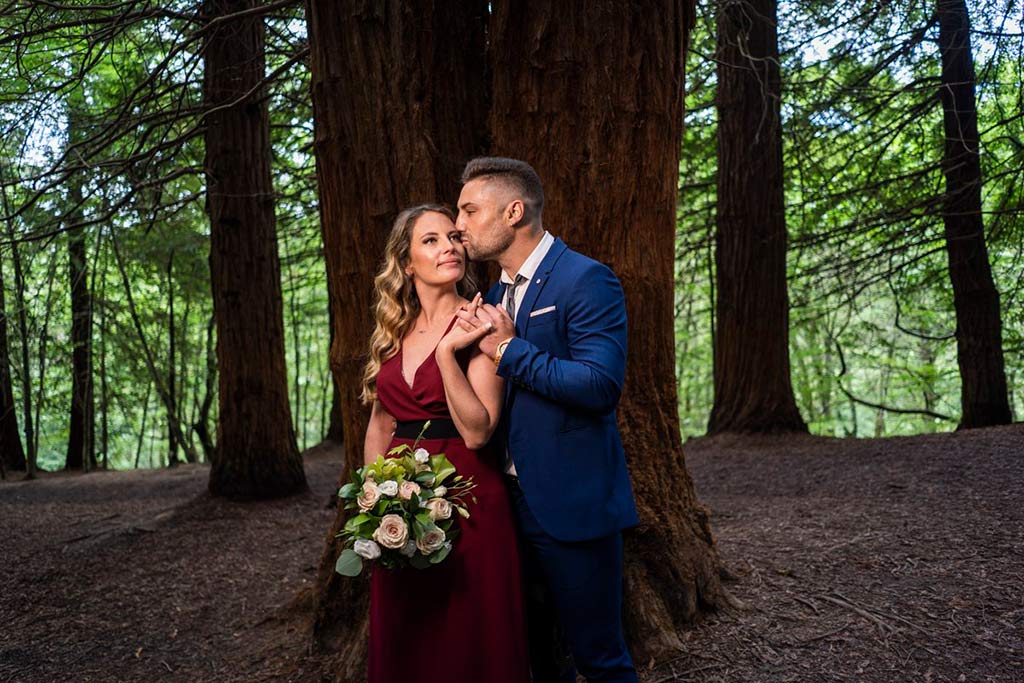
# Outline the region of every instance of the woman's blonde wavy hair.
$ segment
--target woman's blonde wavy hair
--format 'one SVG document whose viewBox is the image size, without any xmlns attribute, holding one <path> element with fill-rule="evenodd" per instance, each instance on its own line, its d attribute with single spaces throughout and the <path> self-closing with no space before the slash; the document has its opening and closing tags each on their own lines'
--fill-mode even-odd
<svg viewBox="0 0 1024 683">
<path fill-rule="evenodd" d="M 364 371 L 360 399 L 365 404 L 372 403 L 377 397 L 376 381 L 382 364 L 399 352 L 402 341 L 411 328 L 420 312 L 421 308 L 412 280 L 404 270 L 409 261 L 412 235 L 416 223 L 421 216 L 431 212 L 440 213 L 454 222 L 456 217 L 451 210 L 440 204 L 422 204 L 405 209 L 396 217 L 386 244 L 383 266 L 375 278 L 375 328 L 370 340 L 369 358 Z M 467 263 L 465 275 L 457 284 L 458 292 L 467 298 L 476 291 L 476 286 Z"/>
</svg>

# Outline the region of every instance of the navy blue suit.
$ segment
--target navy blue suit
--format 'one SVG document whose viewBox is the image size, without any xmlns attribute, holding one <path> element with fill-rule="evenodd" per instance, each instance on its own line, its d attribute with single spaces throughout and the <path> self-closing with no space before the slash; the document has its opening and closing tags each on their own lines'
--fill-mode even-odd
<svg viewBox="0 0 1024 683">
<path fill-rule="evenodd" d="M 516 336 L 506 348 L 497 371 L 506 381 L 506 399 L 497 435 L 513 460 L 519 478 L 512 488 L 524 540 L 550 588 L 577 667 L 591 681 L 636 681 L 635 673 L 621 634 L 622 530 L 639 523 L 615 416 L 625 374 L 627 330 L 624 298 L 620 284 L 609 268 L 570 249 L 557 238 L 534 274 L 515 317 Z M 498 282 L 486 296 L 487 303 L 501 303 L 507 286 Z"/>
</svg>

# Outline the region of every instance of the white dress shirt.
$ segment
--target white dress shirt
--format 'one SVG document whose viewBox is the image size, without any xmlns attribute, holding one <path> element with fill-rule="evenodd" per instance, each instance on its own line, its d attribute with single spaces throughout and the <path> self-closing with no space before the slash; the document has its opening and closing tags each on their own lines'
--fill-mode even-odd
<svg viewBox="0 0 1024 683">
<path fill-rule="evenodd" d="M 509 313 L 514 319 L 519 320 L 519 311 L 526 292 L 531 285 L 534 275 L 553 244 L 555 238 L 546 230 L 539 243 L 523 263 L 515 275 L 522 276 L 526 279 L 516 288 L 515 297 L 515 311 Z M 513 476 L 517 476 L 514 464 L 510 455 L 506 451 L 506 473 Z M 507 286 L 512 284 L 515 278 L 502 270 L 499 280 Z M 501 301 L 503 306 L 507 297 L 503 294 Z"/>
</svg>

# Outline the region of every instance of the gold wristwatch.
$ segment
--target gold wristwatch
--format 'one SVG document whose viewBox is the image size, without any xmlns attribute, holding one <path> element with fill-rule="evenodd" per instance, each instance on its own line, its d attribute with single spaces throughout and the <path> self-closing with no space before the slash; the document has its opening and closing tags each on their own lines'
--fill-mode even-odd
<svg viewBox="0 0 1024 683">
<path fill-rule="evenodd" d="M 494 357 L 494 363 L 496 368 L 499 366 L 503 355 L 507 348 L 513 338 L 508 338 L 497 345 L 496 351 Z"/>
</svg>

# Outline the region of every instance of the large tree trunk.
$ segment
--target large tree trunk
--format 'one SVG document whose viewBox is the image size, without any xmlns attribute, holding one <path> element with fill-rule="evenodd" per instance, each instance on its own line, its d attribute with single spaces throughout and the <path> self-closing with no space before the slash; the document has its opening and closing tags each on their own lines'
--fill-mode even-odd
<svg viewBox="0 0 1024 683">
<path fill-rule="evenodd" d="M 344 431 L 342 423 L 341 404 L 341 393 L 336 373 L 331 372 L 331 398 L 327 432 L 324 436 L 325 439 L 340 443 L 344 443 Z M 335 335 L 335 311 L 338 307 L 329 291 L 329 303 L 330 347 L 333 348 Z"/>
<path fill-rule="evenodd" d="M 270 165 L 269 117 L 264 88 L 260 85 L 265 69 L 263 16 L 256 14 L 227 20 L 209 28 L 204 40 L 204 101 L 210 112 L 205 119 L 207 206 L 211 224 L 210 272 L 217 329 L 217 353 L 219 368 L 219 416 L 216 447 L 208 488 L 215 495 L 248 499 L 287 495 L 307 489 L 290 415 L 284 348 L 281 289 Z M 205 0 L 201 10 L 206 21 L 260 7 L 258 0 Z"/>
<path fill-rule="evenodd" d="M 707 432 L 807 431 L 799 413 L 791 384 L 788 336 L 788 304 L 786 274 L 786 244 L 780 111 L 780 79 L 775 0 L 720 0 L 717 11 L 717 60 L 718 162 L 716 260 L 717 280 L 717 327 L 714 351 L 714 403 Z"/>
<path fill-rule="evenodd" d="M 386 236 L 397 212 L 410 204 L 429 201 L 455 202 L 459 189 L 458 178 L 465 161 L 482 150 L 485 133 L 484 25 L 487 8 L 486 0 L 434 4 L 430 1 L 308 0 L 307 10 L 320 208 L 331 304 L 334 308 L 331 367 L 340 390 L 341 429 L 346 441 L 346 470 L 362 464 L 362 444 L 368 414 L 357 399 L 372 326 L 372 279 L 380 264 Z M 359 680 L 364 663 L 367 603 L 366 582 L 343 578 L 333 571 L 341 546 L 332 539 L 344 518 L 340 509 L 319 568 L 316 602 L 315 637 L 320 647 L 339 651 L 335 673 L 339 681 Z"/>
<path fill-rule="evenodd" d="M 946 245 L 957 322 L 956 333 L 960 374 L 962 414 L 959 429 L 1011 423 L 1003 356 L 999 295 L 994 285 L 987 253 L 981 203 L 982 176 L 980 167 L 974 68 L 970 39 L 970 27 L 966 4 L 963 0 L 939 0 L 937 8 L 939 21 L 939 43 L 942 66 L 940 95 L 943 108 L 945 140 L 943 163 L 946 185 L 943 211 Z"/>
<path fill-rule="evenodd" d="M 19 432 L 10 366 L 4 279 L 2 268 L 0 266 L 0 462 L 6 470 L 25 471 L 27 466 L 25 455 Z"/>
<path fill-rule="evenodd" d="M 493 70 L 491 128 L 494 154 L 524 158 L 536 168 L 545 184 L 544 225 L 573 247 L 612 266 L 624 286 L 629 322 L 627 381 L 618 414 L 642 525 L 626 537 L 624 623 L 633 654 L 640 665 L 682 649 L 681 628 L 725 599 L 719 580 L 719 563 L 706 509 L 698 501 L 685 464 L 678 421 L 674 362 L 673 288 L 676 193 L 683 108 L 684 58 L 687 35 L 693 20 L 693 3 L 666 0 L 650 5 L 604 1 L 567 3 L 494 1 L 490 35 Z"/>
</svg>

